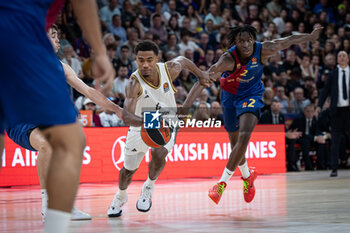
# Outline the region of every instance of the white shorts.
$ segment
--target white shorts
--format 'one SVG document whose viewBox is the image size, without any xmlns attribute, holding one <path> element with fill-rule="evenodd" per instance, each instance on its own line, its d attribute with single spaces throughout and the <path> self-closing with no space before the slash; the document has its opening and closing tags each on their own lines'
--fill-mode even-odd
<svg viewBox="0 0 350 233">
<path fill-rule="evenodd" d="M 149 148 L 150 147 L 146 144 L 145 144 L 141 137 L 140 129 L 129 129 L 128 133 L 127 134 L 125 147 L 124 152 L 124 166 L 126 170 L 132 171 L 137 169 Z M 164 146 L 168 151 L 168 153 L 170 153 L 175 143 L 177 131 L 173 131 L 175 132 L 172 132 L 170 141 Z"/>
</svg>

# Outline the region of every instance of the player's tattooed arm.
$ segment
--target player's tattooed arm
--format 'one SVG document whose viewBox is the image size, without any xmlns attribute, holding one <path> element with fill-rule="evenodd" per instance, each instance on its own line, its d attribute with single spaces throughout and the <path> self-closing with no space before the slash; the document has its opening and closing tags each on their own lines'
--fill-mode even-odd
<svg viewBox="0 0 350 233">
<path fill-rule="evenodd" d="M 211 81 L 215 81 L 220 78 L 223 72 L 227 71 L 231 71 L 233 70 L 235 66 L 235 62 L 232 56 L 232 55 L 227 52 L 220 57 L 218 61 L 209 68 L 207 72 L 208 72 L 209 76 Z"/>
<path fill-rule="evenodd" d="M 188 70 L 196 76 L 201 84 L 202 85 L 206 86 L 210 86 L 210 81 L 207 73 L 203 71 L 202 71 L 190 60 L 182 56 L 179 56 L 165 63 L 166 66 L 168 70 L 172 80 L 175 80 L 183 69 L 187 69 Z"/>
<path fill-rule="evenodd" d="M 131 113 L 135 113 L 136 105 L 139 95 L 143 94 L 142 93 L 141 85 L 140 84 L 135 77 L 131 76 L 129 80 L 125 89 L 126 99 L 125 97 L 124 107 L 127 111 Z"/>
<path fill-rule="evenodd" d="M 314 42 L 318 39 L 323 28 L 319 26 L 318 26 L 310 33 L 304 33 L 296 35 L 292 35 L 287 37 L 282 38 L 264 42 L 262 44 L 262 48 L 261 57 L 263 62 L 264 62 L 268 59 L 267 58 L 272 56 L 278 52 L 278 51 L 283 50 L 288 48 L 292 45 L 298 44 L 310 41 Z"/>
</svg>

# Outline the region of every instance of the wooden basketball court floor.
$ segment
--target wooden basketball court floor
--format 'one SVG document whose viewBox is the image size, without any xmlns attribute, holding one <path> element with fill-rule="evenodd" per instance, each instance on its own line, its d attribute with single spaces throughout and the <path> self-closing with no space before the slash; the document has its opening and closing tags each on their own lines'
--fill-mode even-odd
<svg viewBox="0 0 350 233">
<path fill-rule="evenodd" d="M 350 232 L 350 170 L 340 170 L 338 178 L 329 178 L 329 171 L 321 171 L 292 173 L 277 175 L 261 175 L 256 181 L 256 195 L 253 203 L 247 204 L 243 201 L 242 186 L 242 181 L 236 176 L 231 179 L 219 205 L 214 204 L 207 196 L 208 190 L 218 179 L 197 179 L 161 180 L 156 183 L 152 207 L 149 213 L 141 213 L 136 210 L 136 204 L 143 182 L 133 182 L 129 188 L 129 199 L 123 210 L 123 216 L 119 218 L 107 218 L 107 209 L 113 198 L 116 191 L 116 183 L 90 184 L 81 184 L 75 206 L 89 213 L 94 217 L 91 221 L 71 221 L 69 232 L 76 233 L 153 232 L 221 232 L 318 232 Z M 0 188 L 0 232 L 19 232 L 23 233 L 42 232 L 43 226 L 40 213 L 41 207 L 41 198 L 39 186 L 20 186 L 22 187 Z"/>
</svg>

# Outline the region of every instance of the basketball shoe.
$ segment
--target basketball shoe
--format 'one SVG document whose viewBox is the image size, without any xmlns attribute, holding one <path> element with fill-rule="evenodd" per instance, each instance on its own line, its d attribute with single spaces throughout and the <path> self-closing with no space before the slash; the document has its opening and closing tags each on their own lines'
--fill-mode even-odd
<svg viewBox="0 0 350 233">
<path fill-rule="evenodd" d="M 108 210 L 108 217 L 120 217 L 122 214 L 122 206 L 126 203 L 128 199 L 127 194 L 123 199 L 120 195 L 116 194 Z"/>
<path fill-rule="evenodd" d="M 257 177 L 257 171 L 253 168 L 251 168 L 250 171 L 250 175 L 249 177 L 245 179 L 242 176 L 241 178 L 243 181 L 243 188 L 244 200 L 248 203 L 249 203 L 254 199 L 255 193 L 255 189 L 254 182 Z"/>
<path fill-rule="evenodd" d="M 225 182 L 221 182 L 219 183 L 218 183 L 212 187 L 209 191 L 208 196 L 217 204 L 218 204 L 224 191 L 226 187 L 227 186 Z"/>
<path fill-rule="evenodd" d="M 88 214 L 74 207 L 73 208 L 71 214 L 71 220 L 76 220 L 74 221 L 81 220 L 90 220 L 92 219 L 91 215 Z M 45 209 L 42 209 L 41 213 L 42 217 L 42 221 L 45 222 L 47 208 L 43 208 Z"/>
<path fill-rule="evenodd" d="M 154 185 L 150 186 L 146 186 L 144 183 L 141 194 L 137 202 L 136 206 L 137 210 L 138 210 L 142 212 L 148 212 L 150 209 L 152 205 L 152 196 L 154 189 Z"/>
</svg>

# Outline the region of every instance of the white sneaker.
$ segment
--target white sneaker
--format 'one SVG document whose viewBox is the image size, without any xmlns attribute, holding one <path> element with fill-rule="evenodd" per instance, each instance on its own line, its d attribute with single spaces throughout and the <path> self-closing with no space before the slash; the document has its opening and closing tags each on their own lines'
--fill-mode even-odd
<svg viewBox="0 0 350 233">
<path fill-rule="evenodd" d="M 92 219 L 91 215 L 88 214 L 74 207 L 73 207 L 71 216 L 71 220 L 90 220 Z"/>
<path fill-rule="evenodd" d="M 108 210 L 108 217 L 120 217 L 122 214 L 122 206 L 126 203 L 128 199 L 127 194 L 123 199 L 120 195 L 116 194 Z"/>
<path fill-rule="evenodd" d="M 88 214 L 74 207 L 73 208 L 71 214 L 71 220 L 90 220 L 92 219 L 91 215 Z M 41 211 L 42 219 L 43 222 L 45 222 L 47 208 L 43 208 Z"/>
<path fill-rule="evenodd" d="M 142 192 L 137 202 L 136 206 L 137 210 L 141 211 L 142 212 L 148 212 L 150 209 L 152 205 L 152 195 L 154 190 L 154 186 L 145 186 L 142 188 Z"/>
</svg>

